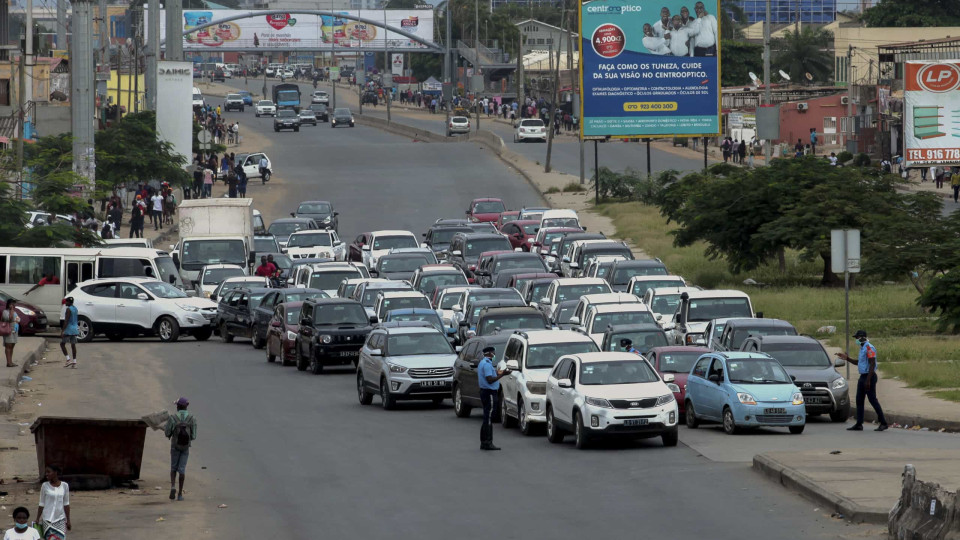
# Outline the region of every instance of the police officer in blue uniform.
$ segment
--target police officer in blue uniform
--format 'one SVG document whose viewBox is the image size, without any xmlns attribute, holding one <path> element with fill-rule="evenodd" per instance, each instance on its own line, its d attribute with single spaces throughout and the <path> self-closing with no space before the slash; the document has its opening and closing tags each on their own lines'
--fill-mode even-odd
<svg viewBox="0 0 960 540">
<path fill-rule="evenodd" d="M 481 429 L 481 450 L 501 450 L 492 444 L 492 429 L 491 414 L 498 395 L 500 386 L 499 379 L 508 374 L 509 370 L 498 371 L 494 366 L 495 347 L 485 347 L 482 351 L 483 356 L 480 361 L 477 368 L 479 388 L 483 411 L 483 421 Z"/>
<path fill-rule="evenodd" d="M 858 367 L 859 377 L 857 385 L 856 404 L 857 409 L 856 418 L 856 423 L 847 430 L 851 431 L 862 431 L 863 427 L 865 398 L 868 399 L 876 414 L 879 424 L 875 431 L 886 431 L 888 427 L 885 417 L 876 395 L 876 389 L 878 378 L 876 372 L 876 348 L 867 340 L 867 334 L 865 330 L 858 330 L 853 336 L 862 345 L 858 358 L 854 359 L 843 353 L 837 353 L 837 356 L 849 362 L 855 362 Z"/>
<path fill-rule="evenodd" d="M 632 340 L 626 338 L 620 339 L 620 345 L 622 349 L 626 352 L 641 355 L 640 351 L 633 347 Z"/>
</svg>

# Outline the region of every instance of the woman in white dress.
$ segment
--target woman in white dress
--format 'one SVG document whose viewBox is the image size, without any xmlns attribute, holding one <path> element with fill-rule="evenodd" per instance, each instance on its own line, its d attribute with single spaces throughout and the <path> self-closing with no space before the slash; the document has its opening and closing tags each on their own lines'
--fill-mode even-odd
<svg viewBox="0 0 960 540">
<path fill-rule="evenodd" d="M 69 485 L 58 478 L 62 471 L 58 465 L 48 465 L 45 470 L 47 481 L 42 484 L 40 494 L 40 499 L 38 511 L 38 520 L 42 527 L 44 540 L 65 540 L 67 531 L 71 530 L 69 494 Z"/>
</svg>

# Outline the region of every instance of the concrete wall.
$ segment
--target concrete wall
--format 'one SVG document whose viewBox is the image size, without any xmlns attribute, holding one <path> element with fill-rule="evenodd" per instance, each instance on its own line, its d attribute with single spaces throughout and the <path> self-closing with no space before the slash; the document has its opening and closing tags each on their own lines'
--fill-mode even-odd
<svg viewBox="0 0 960 540">
<path fill-rule="evenodd" d="M 927 540 L 955 540 L 960 538 L 960 500 L 956 491 L 949 491 L 935 483 L 919 481 L 916 477 L 916 471 L 912 465 L 906 465 L 903 475 L 901 497 L 889 514 L 888 527 L 889 538 L 894 539 Z"/>
</svg>

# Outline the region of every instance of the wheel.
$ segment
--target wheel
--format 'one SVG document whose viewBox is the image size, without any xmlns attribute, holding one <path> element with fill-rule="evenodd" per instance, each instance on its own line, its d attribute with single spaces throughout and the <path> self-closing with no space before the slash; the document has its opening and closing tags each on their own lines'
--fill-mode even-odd
<svg viewBox="0 0 960 540">
<path fill-rule="evenodd" d="M 298 371 L 305 371 L 308 366 L 308 362 L 302 354 L 299 342 L 297 342 L 296 347 L 296 366 Z"/>
<path fill-rule="evenodd" d="M 244 109 L 242 106 L 240 109 L 241 114 L 243 111 L 244 113 Z"/>
<path fill-rule="evenodd" d="M 447 131 L 446 136 L 447 137 L 451 137 L 452 135 L 453 134 L 449 131 Z"/>
<path fill-rule="evenodd" d="M 257 333 L 255 329 L 251 339 L 252 346 L 256 349 L 264 348 L 265 344 L 265 340 L 260 338 Z"/>
<path fill-rule="evenodd" d="M 696 429 L 700 424 L 699 420 L 696 417 L 693 404 L 691 402 L 687 401 L 685 405 L 685 418 L 686 426 L 690 429 Z"/>
<path fill-rule="evenodd" d="M 85 343 L 92 341 L 95 332 L 91 321 L 87 318 L 83 316 L 78 316 L 78 330 L 77 341 Z"/>
<path fill-rule="evenodd" d="M 274 132 L 279 132 L 280 130 L 278 128 L 274 128 Z"/>
<path fill-rule="evenodd" d="M 500 412 L 500 421 L 503 428 L 508 429 L 516 426 L 516 422 L 507 412 L 504 394 L 501 391 L 500 396 L 499 406 Z"/>
<path fill-rule="evenodd" d="M 261 114 L 257 113 L 254 115 L 258 118 L 261 116 L 259 115 Z"/>
<path fill-rule="evenodd" d="M 843 409 L 830 413 L 830 418 L 832 422 L 844 422 L 848 419 L 849 415 L 849 409 Z"/>
<path fill-rule="evenodd" d="M 203 328 L 205 329 L 194 331 L 192 334 L 194 338 L 198 341 L 205 341 L 209 339 L 212 335 L 212 329 L 209 327 Z"/>
<path fill-rule="evenodd" d="M 533 425 L 528 420 L 528 418 L 522 398 L 518 397 L 518 423 L 521 433 L 525 436 L 529 436 L 533 435 Z"/>
<path fill-rule="evenodd" d="M 576 447 L 579 449 L 586 449 L 589 445 L 589 438 L 585 430 L 583 423 L 582 416 L 579 411 L 577 411 L 574 418 L 575 440 Z"/>
<path fill-rule="evenodd" d="M 553 412 L 551 407 L 547 406 L 546 412 L 547 436 L 548 441 L 555 444 L 563 442 L 564 435 L 561 429 L 556 424 Z"/>
<path fill-rule="evenodd" d="M 679 437 L 677 436 L 679 435 L 678 428 L 674 428 L 664 433 L 660 436 L 665 447 L 673 447 L 677 446 Z"/>
<path fill-rule="evenodd" d="M 176 342 L 179 338 L 180 331 L 178 322 L 170 316 L 165 316 L 160 318 L 156 324 L 156 329 L 161 341 L 164 342 Z"/>
<path fill-rule="evenodd" d="M 264 183 L 269 182 L 269 181 L 271 177 L 271 173 L 269 172 L 265 172 L 262 176 L 262 180 Z"/>
<path fill-rule="evenodd" d="M 295 127 L 294 130 L 295 132 L 299 132 L 300 130 L 300 128 L 299 127 Z"/>
<path fill-rule="evenodd" d="M 123 334 L 111 333 L 110 333 L 105 336 L 111 341 L 118 342 L 123 340 L 125 336 Z"/>
<path fill-rule="evenodd" d="M 311 349 L 310 362 L 310 366 L 312 374 L 317 375 L 322 374 L 324 367 L 323 365 Z"/>
<path fill-rule="evenodd" d="M 225 324 L 221 323 L 219 329 L 219 333 L 221 338 L 223 342 L 228 343 L 233 343 L 234 336 L 230 334 Z"/>
<path fill-rule="evenodd" d="M 726 433 L 732 435 L 738 433 L 739 430 L 737 426 L 731 409 L 726 407 L 723 412 L 723 428 Z"/>
<path fill-rule="evenodd" d="M 802 425 L 798 426 L 789 426 L 789 432 L 792 434 L 802 434 L 804 430 L 805 426 L 806 425 Z"/>
<path fill-rule="evenodd" d="M 463 402 L 461 387 L 457 385 L 454 390 L 453 398 L 454 410 L 456 416 L 460 418 L 466 418 L 470 416 L 472 409 L 472 407 Z"/>
<path fill-rule="evenodd" d="M 380 385 L 380 395 L 382 408 L 385 410 L 391 410 L 395 408 L 396 401 L 394 397 L 389 392 L 385 378 L 381 378 Z"/>
<path fill-rule="evenodd" d="M 370 405 L 372 402 L 373 394 L 369 392 L 366 388 L 364 379 L 362 373 L 358 372 L 357 378 L 357 382 L 358 400 L 361 405 Z"/>
<path fill-rule="evenodd" d="M 354 123 L 350 123 L 350 127 L 352 128 L 356 126 L 355 125 Z"/>
</svg>

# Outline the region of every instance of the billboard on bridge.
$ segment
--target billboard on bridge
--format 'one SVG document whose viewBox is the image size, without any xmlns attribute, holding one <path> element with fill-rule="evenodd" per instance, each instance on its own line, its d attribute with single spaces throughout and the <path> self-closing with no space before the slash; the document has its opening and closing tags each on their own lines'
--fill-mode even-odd
<svg viewBox="0 0 960 540">
<path fill-rule="evenodd" d="M 223 23 L 187 34 L 183 40 L 184 50 L 254 50 L 258 48 L 281 48 L 315 50 L 338 48 L 383 48 L 386 42 L 383 28 L 339 16 L 325 16 L 285 13 L 267 15 L 255 10 L 184 10 L 183 30 L 188 30 L 206 23 L 248 13 L 253 16 Z M 401 29 L 429 42 L 433 41 L 433 11 L 429 9 L 409 9 L 405 10 L 354 10 L 339 11 L 340 15 L 358 16 Z M 387 32 L 386 39 L 390 48 L 400 50 L 424 50 L 424 45 L 395 32 Z M 165 36 L 165 15 L 161 9 L 160 24 L 160 35 Z"/>
<path fill-rule="evenodd" d="M 939 61 L 906 61 L 904 68 L 904 127 L 903 131 L 905 160 L 906 167 L 940 165 L 960 166 L 960 59 Z"/>
</svg>

